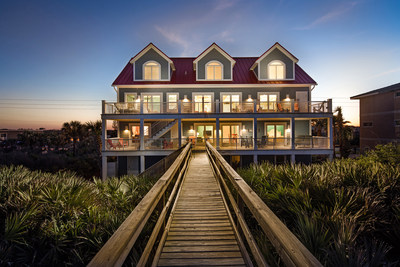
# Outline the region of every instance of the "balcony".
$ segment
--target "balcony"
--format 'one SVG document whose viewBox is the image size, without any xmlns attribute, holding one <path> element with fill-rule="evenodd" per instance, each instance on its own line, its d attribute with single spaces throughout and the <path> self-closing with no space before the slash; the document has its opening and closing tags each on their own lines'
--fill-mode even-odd
<svg viewBox="0 0 400 267">
<path fill-rule="evenodd" d="M 145 102 L 141 101 L 135 102 L 109 102 L 103 101 L 103 114 L 188 114 L 227 113 L 332 113 L 332 103 L 331 99 L 324 101 L 313 101 L 301 102 L 292 100 L 288 101 L 273 101 L 231 102 L 224 102 L 222 103 L 218 101 L 212 102 L 185 102 L 180 100 L 177 102 Z"/>
<path fill-rule="evenodd" d="M 219 138 L 219 150 L 255 150 L 255 141 L 257 145 L 257 150 L 288 150 L 292 149 L 292 138 L 266 138 L 264 137 L 255 139 L 251 137 L 240 138 Z M 179 138 L 150 138 L 144 139 L 144 149 L 140 149 L 140 139 L 114 138 L 107 138 L 105 141 L 105 151 L 139 151 L 143 150 L 147 151 L 154 150 L 175 150 L 179 148 Z M 315 136 L 299 136 L 294 139 L 295 144 L 293 148 L 297 150 L 308 149 L 329 149 L 329 137 Z M 217 146 L 217 138 L 186 138 L 181 141 L 182 145 L 183 145 L 190 141 L 195 149 L 205 149 L 206 140 L 215 147 Z"/>
</svg>

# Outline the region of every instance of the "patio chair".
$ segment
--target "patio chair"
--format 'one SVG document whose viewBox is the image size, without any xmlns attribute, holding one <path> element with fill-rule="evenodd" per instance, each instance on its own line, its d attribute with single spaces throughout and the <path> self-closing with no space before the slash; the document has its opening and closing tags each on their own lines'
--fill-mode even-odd
<svg viewBox="0 0 400 267">
<path fill-rule="evenodd" d="M 109 140 L 108 138 L 107 143 L 109 147 L 110 148 L 114 149 L 122 147 L 120 143 L 121 142 L 119 142 L 115 144 L 114 144 L 110 138 Z"/>
</svg>

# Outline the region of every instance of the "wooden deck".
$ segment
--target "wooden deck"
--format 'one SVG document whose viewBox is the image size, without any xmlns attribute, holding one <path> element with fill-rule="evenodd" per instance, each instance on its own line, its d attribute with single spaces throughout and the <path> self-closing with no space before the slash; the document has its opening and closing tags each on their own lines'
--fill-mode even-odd
<svg viewBox="0 0 400 267">
<path fill-rule="evenodd" d="M 206 153 L 196 153 L 190 163 L 186 177 L 183 183 L 181 191 L 172 215 L 172 219 L 165 242 L 157 266 L 246 266 L 234 229 L 231 223 L 230 217 L 226 209 L 220 190 L 213 173 Z"/>
</svg>

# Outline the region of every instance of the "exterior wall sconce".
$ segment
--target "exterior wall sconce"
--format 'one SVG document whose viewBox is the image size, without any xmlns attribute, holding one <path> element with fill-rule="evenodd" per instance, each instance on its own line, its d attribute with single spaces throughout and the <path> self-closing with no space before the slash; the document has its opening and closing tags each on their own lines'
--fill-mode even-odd
<svg viewBox="0 0 400 267">
<path fill-rule="evenodd" d="M 252 95 L 248 95 L 248 99 L 245 101 L 249 102 L 253 102 L 253 100 L 251 96 Z"/>
<path fill-rule="evenodd" d="M 125 133 L 129 133 L 129 129 L 128 126 L 125 126 L 124 134 Z"/>
<path fill-rule="evenodd" d="M 290 99 L 289 94 L 286 94 L 286 99 L 285 97 L 284 101 L 290 101 Z"/>
<path fill-rule="evenodd" d="M 184 102 L 189 102 L 189 99 L 188 101 L 187 95 L 184 95 L 183 103 Z"/>
<path fill-rule="evenodd" d="M 190 134 L 194 134 L 194 131 L 193 126 L 190 126 L 189 134 L 190 132 Z"/>
</svg>

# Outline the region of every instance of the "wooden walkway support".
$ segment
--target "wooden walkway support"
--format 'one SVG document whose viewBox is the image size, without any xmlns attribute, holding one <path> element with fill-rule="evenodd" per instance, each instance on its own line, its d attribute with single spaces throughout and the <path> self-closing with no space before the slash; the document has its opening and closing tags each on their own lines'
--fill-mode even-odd
<svg viewBox="0 0 400 267">
<path fill-rule="evenodd" d="M 246 266 L 246 262 L 251 265 L 244 247 L 238 239 L 230 215 L 220 191 L 219 186 L 215 178 L 207 155 L 204 152 L 195 154 L 196 155 L 191 161 L 169 221 L 154 261 L 153 266 L 193 266 L 206 265 L 211 266 L 215 265 L 220 266 Z"/>
</svg>

